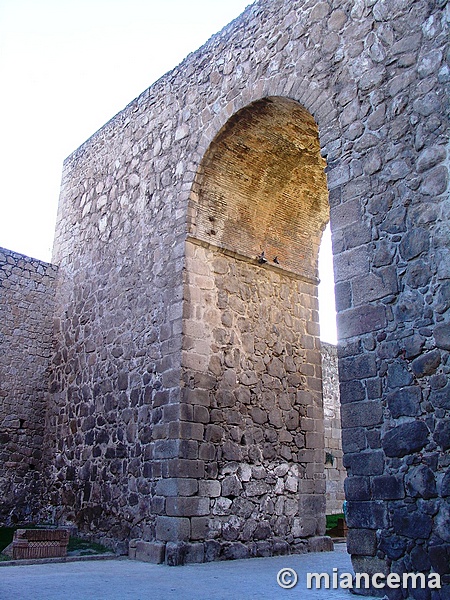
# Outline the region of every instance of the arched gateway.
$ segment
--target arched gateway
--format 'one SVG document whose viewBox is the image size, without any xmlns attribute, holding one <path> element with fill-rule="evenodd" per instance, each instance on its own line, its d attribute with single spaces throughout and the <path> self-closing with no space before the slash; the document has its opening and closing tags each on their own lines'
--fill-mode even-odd
<svg viewBox="0 0 450 600">
<path fill-rule="evenodd" d="M 53 261 L 58 267 L 55 302 L 55 325 L 46 428 L 42 504 L 60 522 L 75 522 L 83 531 L 125 549 L 129 539 L 136 554 L 170 562 L 273 553 L 324 546 L 323 432 L 317 314 L 317 252 L 323 227 L 331 220 L 338 318 L 340 385 L 349 533 L 348 546 L 357 572 L 437 571 L 444 577 L 440 598 L 447 598 L 450 545 L 449 403 L 450 283 L 446 91 L 447 3 L 440 1 L 324 2 L 261 0 L 118 114 L 65 162 Z"/>
</svg>

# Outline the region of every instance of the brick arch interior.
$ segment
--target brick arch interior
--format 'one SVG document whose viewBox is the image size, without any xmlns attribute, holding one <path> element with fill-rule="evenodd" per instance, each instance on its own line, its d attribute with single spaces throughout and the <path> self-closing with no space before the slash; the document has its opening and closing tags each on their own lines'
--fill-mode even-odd
<svg viewBox="0 0 450 600">
<path fill-rule="evenodd" d="M 197 495 L 178 499 L 173 516 L 190 519 L 191 541 L 209 541 L 209 551 L 225 557 L 264 555 L 283 550 L 313 548 L 325 543 L 325 494 L 323 419 L 320 342 L 318 337 L 317 258 L 321 235 L 328 218 L 328 195 L 317 130 L 313 117 L 298 103 L 285 98 L 269 97 L 253 103 L 235 114 L 216 135 L 201 163 L 191 195 L 190 232 L 186 246 L 182 371 L 184 402 L 191 412 L 192 423 L 186 423 L 186 436 L 197 451 L 204 473 Z"/>
</svg>

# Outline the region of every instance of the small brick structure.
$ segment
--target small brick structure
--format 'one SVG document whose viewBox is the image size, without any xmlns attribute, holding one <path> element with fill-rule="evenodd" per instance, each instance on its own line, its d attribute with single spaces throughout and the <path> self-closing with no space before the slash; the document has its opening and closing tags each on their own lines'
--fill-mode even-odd
<svg viewBox="0 0 450 600">
<path fill-rule="evenodd" d="M 13 559 L 33 559 L 63 557 L 67 556 L 67 548 L 69 540 L 69 531 L 66 529 L 20 529 L 15 532 L 12 547 Z"/>
</svg>

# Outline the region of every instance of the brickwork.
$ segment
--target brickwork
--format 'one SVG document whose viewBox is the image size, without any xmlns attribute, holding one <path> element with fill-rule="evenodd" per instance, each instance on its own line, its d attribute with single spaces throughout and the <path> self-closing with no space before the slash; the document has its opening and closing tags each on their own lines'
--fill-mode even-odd
<svg viewBox="0 0 450 600">
<path fill-rule="evenodd" d="M 449 285 L 450 273 L 446 88 L 450 78 L 446 57 L 448 29 L 446 2 L 261 0 L 128 106 L 65 161 L 54 256 L 60 270 L 56 295 L 56 332 L 48 426 L 49 500 L 61 520 L 73 521 L 102 539 L 124 543 L 132 536 L 149 543 L 165 539 L 168 563 L 181 560 L 177 550 L 191 535 L 192 502 L 171 500 L 156 489 L 161 481 L 175 479 L 172 497 L 189 498 L 183 479 L 206 482 L 206 460 L 195 456 L 210 424 L 201 408 L 193 421 L 185 402 L 187 370 L 202 372 L 209 365 L 202 352 L 188 352 L 186 326 L 195 307 L 195 296 L 186 301 L 188 234 L 210 245 L 206 219 L 217 218 L 222 243 L 211 244 L 253 260 L 271 231 L 271 193 L 286 188 L 273 199 L 283 218 L 292 216 L 292 199 L 303 184 L 311 190 L 311 177 L 297 177 L 291 158 L 301 155 L 318 165 L 317 153 L 287 142 L 305 138 L 302 125 L 297 136 L 288 126 L 301 111 L 304 123 L 317 123 L 321 154 L 326 163 L 338 312 L 340 397 L 348 506 L 349 546 L 356 571 L 436 570 L 449 576 L 441 557 L 448 555 L 449 473 Z M 299 215 L 304 208 L 312 225 L 299 247 L 305 264 L 288 257 L 278 268 L 314 277 L 315 253 L 324 219 L 324 206 L 317 196 L 315 204 L 299 203 Z M 221 230 L 219 205 L 227 215 L 238 208 L 243 218 L 233 218 L 238 232 L 248 230 L 248 247 L 241 249 L 233 232 Z M 267 156 L 267 170 L 253 145 L 243 141 L 259 138 Z M 243 209 L 251 194 L 256 197 L 250 229 Z M 280 116 L 272 133 L 261 115 L 267 110 Z M 277 224 L 270 248 L 275 250 L 287 230 Z M 198 519 L 206 509 L 205 495 L 197 498 Z M 185 550 L 198 559 L 206 557 L 198 547 Z M 215 185 L 214 178 L 226 173 L 226 185 Z M 270 214 L 258 230 L 258 214 Z M 233 474 L 217 473 L 220 485 Z M 151 551 L 160 557 L 160 544 Z M 210 181 L 202 185 L 210 168 Z"/>
<path fill-rule="evenodd" d="M 48 399 L 48 370 L 52 351 L 53 305 L 54 284 L 57 271 L 56 267 L 28 257 L 0 248 L 0 485 L 2 491 L 0 502 L 0 523 L 9 524 L 19 521 L 33 520 L 41 507 L 41 477 L 46 403 Z"/>
<path fill-rule="evenodd" d="M 12 559 L 31 559 L 48 558 L 65 557 L 67 554 L 67 548 L 69 541 L 69 531 L 64 529 L 20 529 L 15 531 L 12 546 Z"/>
<path fill-rule="evenodd" d="M 324 169 L 325 163 L 320 153 L 317 125 L 311 115 L 296 102 L 285 98 L 265 98 L 237 112 L 226 124 L 212 142 L 200 166 L 191 195 L 193 215 L 190 224 L 190 232 L 198 239 L 226 248 L 253 259 L 263 251 L 268 261 L 272 263 L 275 256 L 281 268 L 312 278 L 317 277 L 317 256 L 322 230 L 329 217 L 328 194 Z"/>
</svg>

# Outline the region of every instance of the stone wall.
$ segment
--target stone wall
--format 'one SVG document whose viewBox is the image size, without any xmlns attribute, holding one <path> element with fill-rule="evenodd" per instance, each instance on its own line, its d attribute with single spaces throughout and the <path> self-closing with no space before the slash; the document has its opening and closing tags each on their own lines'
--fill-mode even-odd
<svg viewBox="0 0 450 600">
<path fill-rule="evenodd" d="M 295 551 L 306 547 L 306 538 L 325 534 L 325 482 L 323 470 L 323 421 L 320 352 L 317 323 L 318 310 L 317 285 L 276 267 L 269 267 L 237 255 L 231 256 L 216 247 L 206 247 L 193 239 L 186 244 L 186 261 L 185 316 L 182 360 L 186 416 L 180 424 L 180 435 L 190 446 L 197 474 L 201 464 L 201 479 L 196 490 L 174 500 L 168 514 L 186 520 L 191 519 L 191 540 L 216 540 L 218 554 L 230 552 L 230 544 L 239 555 L 263 555 L 281 543 Z"/>
<path fill-rule="evenodd" d="M 343 503 L 345 499 L 344 486 L 346 471 L 343 465 L 342 436 L 340 410 L 339 381 L 337 347 L 321 341 L 323 398 L 324 424 L 325 458 L 326 492 L 326 514 L 337 514 L 343 512 Z"/>
<path fill-rule="evenodd" d="M 141 95 L 82 146 L 65 163 L 54 256 L 60 270 L 56 299 L 57 324 L 47 451 L 53 465 L 48 474 L 50 504 L 59 507 L 58 517 L 77 521 L 87 531 L 111 540 L 157 536 L 155 515 L 167 517 L 155 491 L 160 480 L 177 476 L 183 467 L 201 482 L 205 478 L 184 456 L 205 426 L 199 414 L 188 439 L 182 437 L 185 385 L 183 314 L 185 252 L 188 233 L 207 242 L 195 229 L 197 216 L 206 216 L 200 186 L 207 155 L 225 127 L 275 99 L 278 106 L 299 105 L 318 125 L 321 156 L 326 160 L 338 314 L 340 395 L 349 528 L 348 544 L 356 571 L 436 570 L 448 578 L 449 534 L 449 288 L 450 272 L 446 90 L 450 77 L 447 63 L 448 9 L 446 1 L 339 1 L 261 0 Z M 313 246 L 303 263 L 313 270 L 324 215 L 319 201 L 316 226 L 302 241 Z M 291 207 L 292 188 L 283 196 L 282 160 L 269 186 L 260 187 L 266 207 L 271 189 Z M 283 156 L 294 157 L 299 148 L 287 143 L 294 138 L 277 125 L 274 130 Z M 246 186 L 254 171 L 245 159 L 246 168 L 235 171 L 233 195 Z M 271 129 L 262 127 L 267 164 L 273 164 Z M 289 162 L 295 191 L 299 186 L 294 164 Z M 246 156 L 248 147 L 240 143 L 232 150 Z M 175 527 L 172 531 L 176 540 L 187 534 Z M 258 170 L 265 183 L 272 175 Z M 448 595 L 448 587 L 439 593 L 441 600 Z"/>
<path fill-rule="evenodd" d="M 41 489 L 42 483 L 43 445 L 46 403 L 48 396 L 48 372 L 52 349 L 53 313 L 54 308 L 53 299 L 57 269 L 52 265 L 0 248 L 0 483 L 2 492 L 0 502 L 0 525 L 35 520 L 42 505 Z"/>
<path fill-rule="evenodd" d="M 57 522 L 76 525 L 86 535 L 92 535 L 121 552 L 127 549 L 126 540 L 132 537 L 154 537 L 157 507 L 152 499 L 161 471 L 154 449 L 157 425 L 177 418 L 171 411 L 179 401 L 181 368 L 182 273 L 184 249 L 183 216 L 174 212 L 176 191 L 162 188 L 172 176 L 167 156 L 158 156 L 164 134 L 161 130 L 168 116 L 155 110 L 153 134 L 142 134 L 150 118 L 144 116 L 132 124 L 120 116 L 116 134 L 100 134 L 66 162 L 63 176 L 62 193 L 53 259 L 59 266 L 61 275 L 56 291 L 55 349 L 51 375 L 51 400 L 48 411 L 46 452 L 49 458 L 47 506 L 53 508 Z"/>
</svg>

